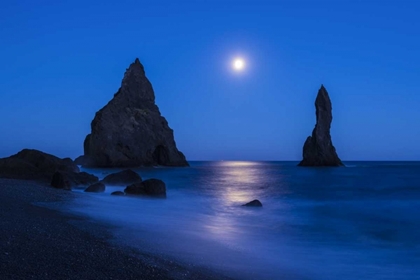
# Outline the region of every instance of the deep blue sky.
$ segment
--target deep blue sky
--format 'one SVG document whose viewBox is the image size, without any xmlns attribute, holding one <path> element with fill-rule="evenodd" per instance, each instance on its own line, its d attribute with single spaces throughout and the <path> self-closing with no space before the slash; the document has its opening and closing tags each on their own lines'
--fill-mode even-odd
<svg viewBox="0 0 420 280">
<path fill-rule="evenodd" d="M 47 1 L 19 0 L 0 3 L 0 157 L 8 156 L 26 147 L 39 149 L 62 157 L 82 155 L 83 141 L 96 111 L 103 107 L 118 89 L 125 70 L 136 57 L 140 58 L 155 89 L 157 104 L 173 129 L 178 147 L 191 160 L 300 160 L 305 138 L 310 135 L 315 123 L 314 99 L 322 82 L 332 98 L 334 119 L 332 126 L 333 142 L 342 160 L 420 160 L 420 4 L 416 1 L 314 1 L 262 1 L 137 1 Z M 247 58 L 248 70 L 238 76 L 229 69 L 231 58 L 238 54 Z"/>
</svg>

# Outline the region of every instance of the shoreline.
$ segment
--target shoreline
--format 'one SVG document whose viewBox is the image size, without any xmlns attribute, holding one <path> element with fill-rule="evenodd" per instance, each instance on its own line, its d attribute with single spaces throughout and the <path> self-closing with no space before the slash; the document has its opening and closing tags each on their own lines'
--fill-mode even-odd
<svg viewBox="0 0 420 280">
<path fill-rule="evenodd" d="M 196 267 L 192 264 L 184 264 L 171 259 L 154 256 L 131 247 L 111 242 L 113 236 L 111 230 L 112 226 L 102 222 L 95 221 L 83 216 L 63 212 L 59 210 L 61 204 L 68 200 L 77 199 L 78 193 L 54 189 L 46 184 L 33 181 L 6 179 L 0 179 L 0 271 L 2 271 L 2 279 L 229 279 L 225 276 L 212 272 L 205 268 Z M 51 207 L 43 206 L 44 202 L 55 206 Z"/>
</svg>

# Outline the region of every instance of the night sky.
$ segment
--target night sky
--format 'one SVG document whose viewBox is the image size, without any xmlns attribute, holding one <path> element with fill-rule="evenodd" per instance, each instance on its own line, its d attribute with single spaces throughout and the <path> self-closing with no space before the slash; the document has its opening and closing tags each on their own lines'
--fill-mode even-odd
<svg viewBox="0 0 420 280">
<path fill-rule="evenodd" d="M 279 1 L 109 1 L 45 1 L 3 1 L 0 5 L 0 157 L 9 156 L 24 148 L 34 148 L 63 157 L 75 157 L 83 153 L 83 142 L 95 113 L 107 103 L 119 87 L 125 70 L 138 56 L 155 91 L 157 104 L 173 129 L 178 148 L 185 153 L 188 160 L 301 160 L 303 142 L 311 133 L 315 123 L 315 98 L 321 83 L 328 89 L 333 105 L 332 137 L 339 156 L 344 160 L 420 160 L 420 1 Z M 232 70 L 231 63 L 236 56 L 244 57 L 246 64 L 244 71 L 237 73 Z"/>
</svg>

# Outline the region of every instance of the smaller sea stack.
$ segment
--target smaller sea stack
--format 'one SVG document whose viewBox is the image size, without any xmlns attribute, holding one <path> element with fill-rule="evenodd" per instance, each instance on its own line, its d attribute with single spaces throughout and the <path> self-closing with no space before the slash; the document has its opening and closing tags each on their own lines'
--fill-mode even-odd
<svg viewBox="0 0 420 280">
<path fill-rule="evenodd" d="M 306 139 L 303 149 L 303 160 L 298 164 L 299 166 L 314 167 L 328 166 L 333 167 L 343 166 L 343 164 L 337 155 L 336 150 L 332 143 L 330 132 L 330 130 L 332 119 L 332 105 L 327 91 L 323 85 L 321 85 L 315 102 L 316 112 L 316 124 L 311 136 Z"/>
</svg>

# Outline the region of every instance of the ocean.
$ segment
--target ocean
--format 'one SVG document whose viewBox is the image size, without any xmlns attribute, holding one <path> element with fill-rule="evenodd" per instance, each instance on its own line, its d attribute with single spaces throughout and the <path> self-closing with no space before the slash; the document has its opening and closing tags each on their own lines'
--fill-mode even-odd
<svg viewBox="0 0 420 280">
<path fill-rule="evenodd" d="M 420 162 L 345 162 L 346 168 L 308 168 L 298 167 L 296 162 L 215 161 L 211 162 L 190 162 L 191 168 L 146 168 L 134 169 L 143 179 L 156 178 L 163 180 L 167 187 L 167 199 L 162 199 L 110 196 L 111 191 L 124 190 L 124 186 L 107 187 L 105 194 L 83 193 L 82 197 L 67 204 L 66 209 L 112 225 L 113 242 L 120 242 L 148 253 L 171 258 L 191 266 L 206 268 L 236 279 L 420 279 Z M 83 169 L 102 178 L 121 169 Z M 240 205 L 258 198 L 263 204 L 262 208 L 244 207 Z"/>
</svg>

